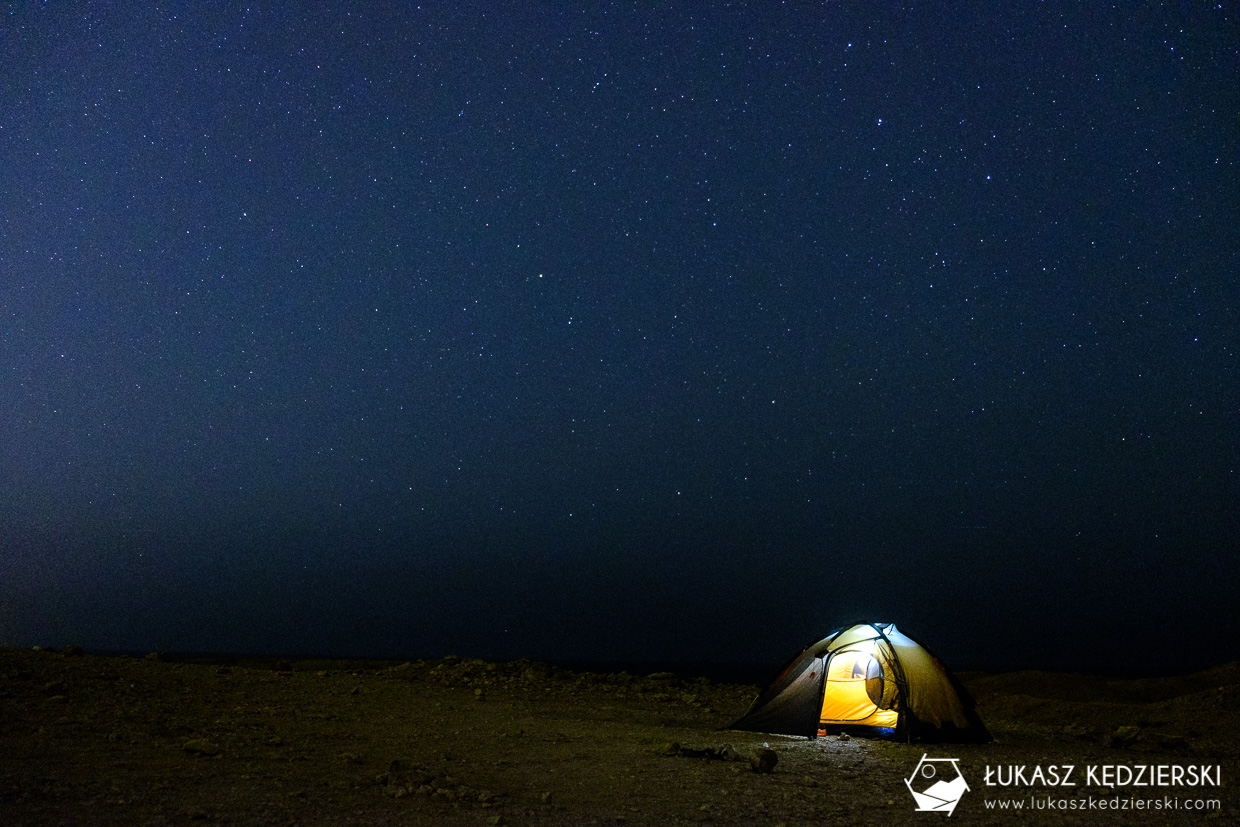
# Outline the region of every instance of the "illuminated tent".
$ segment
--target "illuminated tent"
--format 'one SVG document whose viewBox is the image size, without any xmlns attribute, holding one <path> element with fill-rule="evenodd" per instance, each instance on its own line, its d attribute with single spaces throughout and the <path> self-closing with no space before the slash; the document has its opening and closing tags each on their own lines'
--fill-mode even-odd
<svg viewBox="0 0 1240 827">
<path fill-rule="evenodd" d="M 991 736 L 974 710 L 972 699 L 932 653 L 891 624 L 863 623 L 839 628 L 824 639 L 805 648 L 758 697 L 732 729 L 806 736 L 840 733 L 905 740 L 954 741 L 991 741 Z"/>
</svg>

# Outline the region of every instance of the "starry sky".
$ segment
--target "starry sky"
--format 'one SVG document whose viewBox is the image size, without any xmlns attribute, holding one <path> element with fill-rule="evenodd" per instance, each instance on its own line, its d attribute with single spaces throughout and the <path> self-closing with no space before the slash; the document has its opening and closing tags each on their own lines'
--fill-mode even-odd
<svg viewBox="0 0 1240 827">
<path fill-rule="evenodd" d="M 0 29 L 0 645 L 81 643 L 88 648 L 409 657 L 445 655 L 629 662 L 774 664 L 853 618 L 895 622 L 959 668 L 1184 669 L 1234 658 L 1240 573 L 1240 32 L 1236 3 L 489 3 L 8 4 Z"/>
</svg>

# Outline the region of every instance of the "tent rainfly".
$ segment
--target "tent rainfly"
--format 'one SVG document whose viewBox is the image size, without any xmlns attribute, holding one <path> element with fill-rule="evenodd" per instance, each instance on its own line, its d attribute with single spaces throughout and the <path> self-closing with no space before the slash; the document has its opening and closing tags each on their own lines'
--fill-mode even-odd
<svg viewBox="0 0 1240 827">
<path fill-rule="evenodd" d="M 989 742 L 992 738 L 975 711 L 972 698 L 931 652 L 891 624 L 860 623 L 839 628 L 822 640 L 808 646 L 758 696 L 744 716 L 732 725 L 731 729 L 812 737 L 845 732 L 855 735 L 901 740 Z"/>
</svg>

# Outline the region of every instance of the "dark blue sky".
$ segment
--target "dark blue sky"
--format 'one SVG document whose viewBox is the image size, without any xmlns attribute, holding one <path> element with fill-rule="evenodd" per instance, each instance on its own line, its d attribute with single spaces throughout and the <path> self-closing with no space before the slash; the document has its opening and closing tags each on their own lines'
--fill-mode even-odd
<svg viewBox="0 0 1240 827">
<path fill-rule="evenodd" d="M 1219 660 L 1240 629 L 1233 596 L 1240 585 L 1240 186 L 1240 31 L 1235 4 L 775 4 L 492 3 L 320 5 L 9 6 L 0 27 L 0 644 L 77 643 L 96 648 L 776 663 L 847 619 L 893 620 L 956 664 L 998 667 L 1034 663 L 1081 670 L 1141 666 L 1152 647 L 1175 646 L 1187 665 Z"/>
</svg>

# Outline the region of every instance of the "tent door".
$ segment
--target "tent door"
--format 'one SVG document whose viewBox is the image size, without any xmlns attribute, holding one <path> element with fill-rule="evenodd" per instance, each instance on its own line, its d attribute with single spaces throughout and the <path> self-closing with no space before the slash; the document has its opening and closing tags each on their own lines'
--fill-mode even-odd
<svg viewBox="0 0 1240 827">
<path fill-rule="evenodd" d="M 871 695 L 877 689 L 878 701 L 882 699 L 882 687 L 886 672 L 880 660 L 874 657 L 871 646 L 867 645 L 833 653 L 826 666 L 820 725 L 852 725 L 886 727 L 895 727 L 899 716 L 895 709 L 880 709 Z"/>
</svg>

